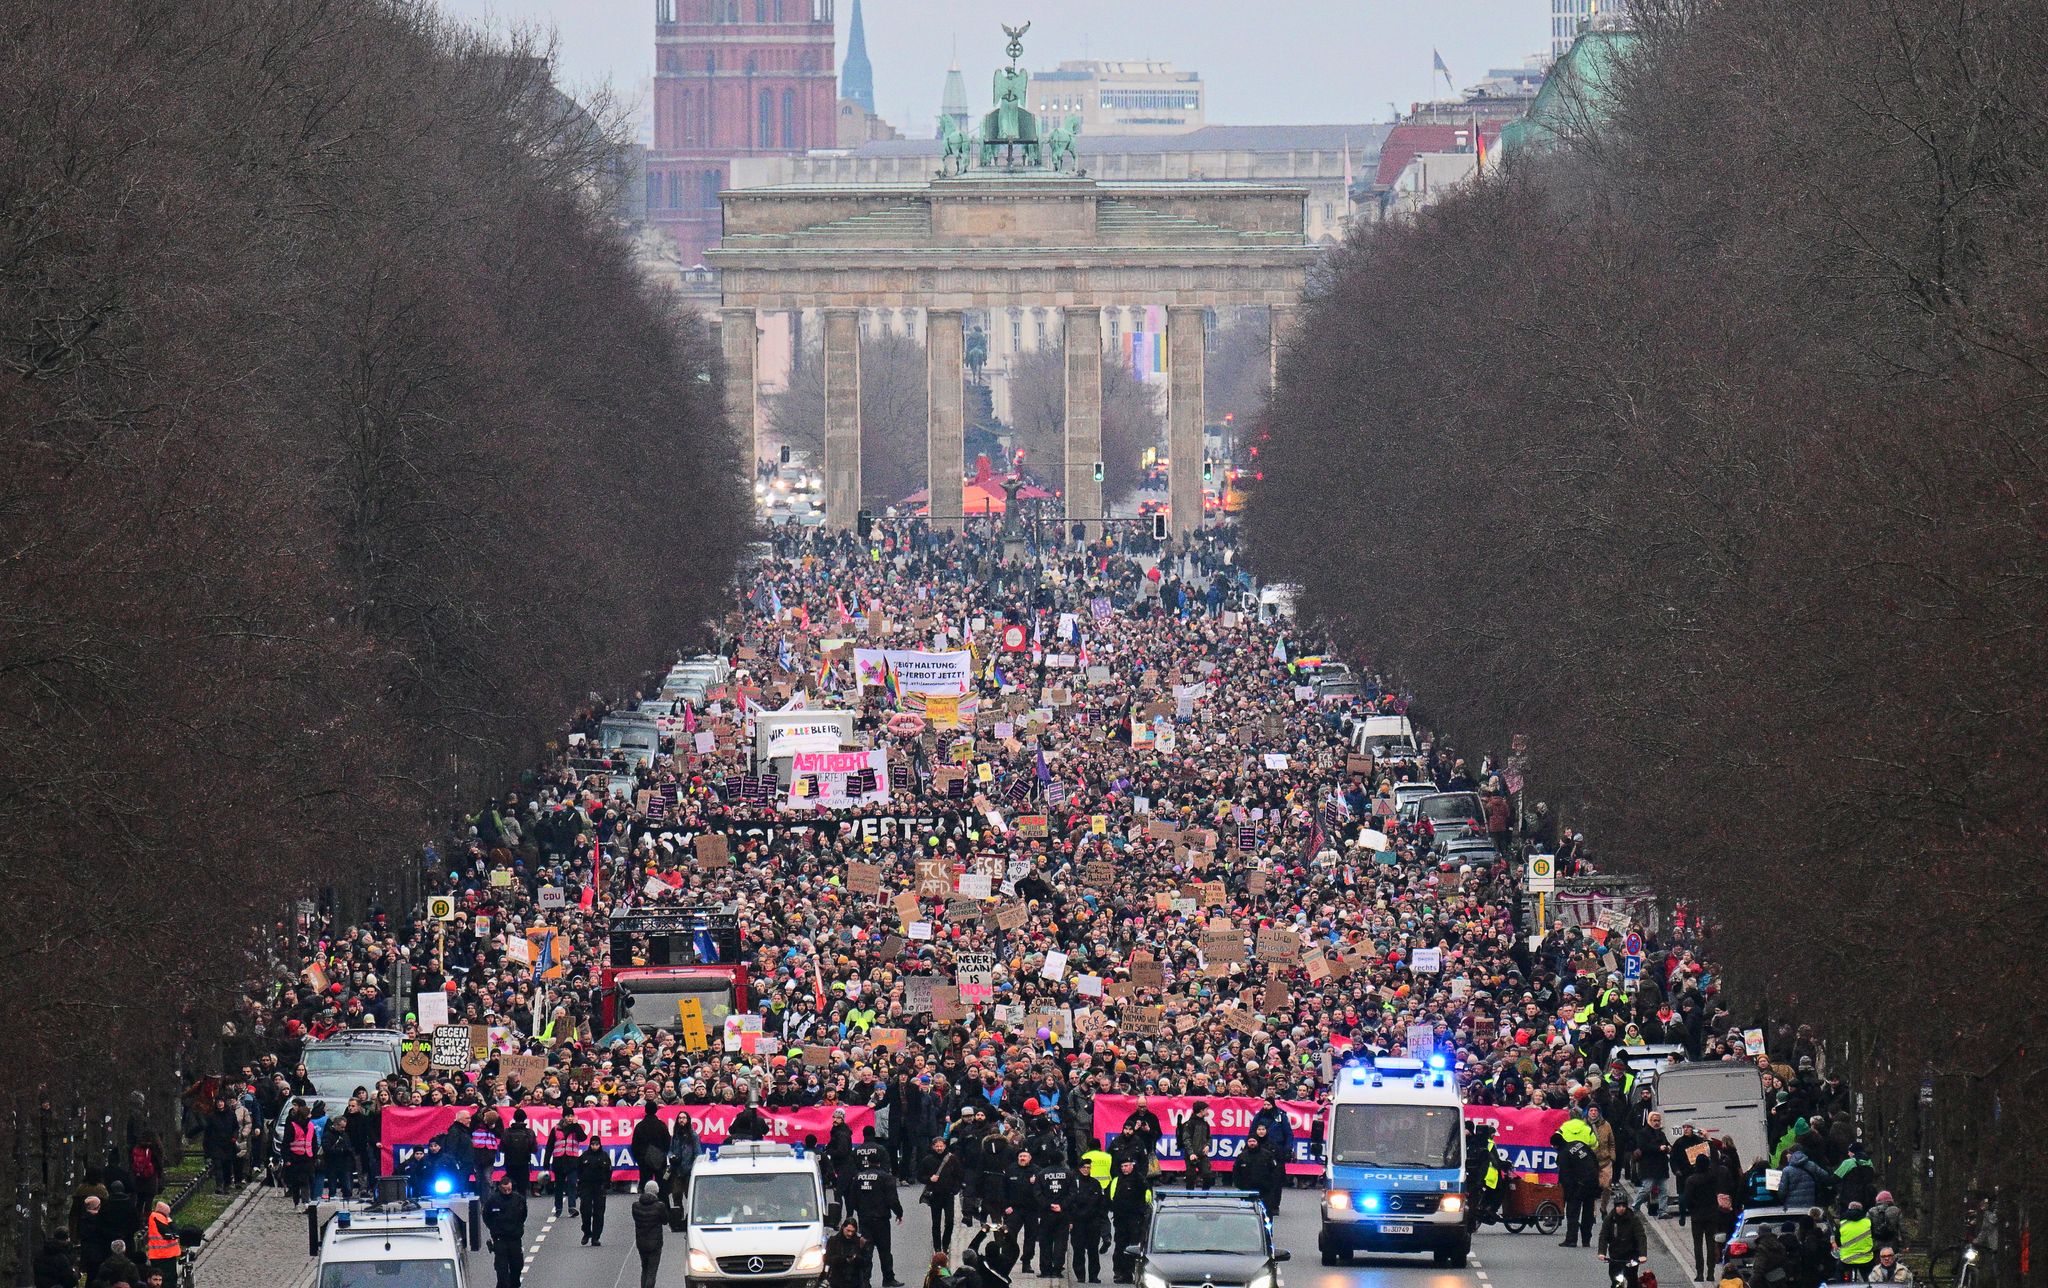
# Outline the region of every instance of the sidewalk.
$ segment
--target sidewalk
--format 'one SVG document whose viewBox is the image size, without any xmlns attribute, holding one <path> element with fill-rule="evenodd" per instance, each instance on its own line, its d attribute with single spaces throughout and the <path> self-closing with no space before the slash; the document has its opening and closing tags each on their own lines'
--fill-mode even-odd
<svg viewBox="0 0 2048 1288">
<path fill-rule="evenodd" d="M 307 1224 L 303 1210 L 292 1206 L 281 1190 L 256 1185 L 248 1187 L 212 1227 L 195 1263 L 195 1279 L 211 1288 L 304 1288 L 312 1282 L 316 1266 L 307 1253 Z"/>
</svg>

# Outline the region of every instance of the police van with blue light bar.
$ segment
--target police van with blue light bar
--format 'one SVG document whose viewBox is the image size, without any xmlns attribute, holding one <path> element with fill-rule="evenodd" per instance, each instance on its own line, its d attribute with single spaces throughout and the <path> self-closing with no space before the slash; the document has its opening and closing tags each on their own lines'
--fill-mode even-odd
<svg viewBox="0 0 2048 1288">
<path fill-rule="evenodd" d="M 764 1141 L 725 1143 L 708 1149 L 692 1168 L 686 1204 L 685 1248 L 687 1288 L 756 1288 L 769 1283 L 801 1288 L 818 1283 L 824 1276 L 824 1248 L 827 1237 L 825 1194 L 817 1162 L 801 1146 Z"/>
<path fill-rule="evenodd" d="M 317 1205 L 308 1209 L 309 1231 L 319 1263 L 312 1288 L 469 1288 L 467 1257 L 477 1246 L 481 1232 L 473 1199 L 456 1195 L 454 1203 L 405 1199 L 403 1177 L 380 1180 L 376 1201 L 337 1210 L 321 1224 Z"/>
<path fill-rule="evenodd" d="M 1336 1070 L 1325 1132 L 1326 1190 L 1322 1204 L 1319 1248 L 1324 1266 L 1339 1265 L 1358 1252 L 1430 1252 L 1439 1265 L 1464 1267 L 1472 1247 L 1463 1191 L 1464 1141 L 1463 1108 L 1455 1071 L 1443 1055 L 1424 1060 L 1381 1056 L 1345 1064 Z"/>
</svg>

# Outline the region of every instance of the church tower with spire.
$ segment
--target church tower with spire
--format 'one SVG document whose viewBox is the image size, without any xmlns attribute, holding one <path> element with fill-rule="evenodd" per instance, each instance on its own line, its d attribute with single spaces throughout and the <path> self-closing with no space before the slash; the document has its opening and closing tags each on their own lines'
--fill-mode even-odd
<svg viewBox="0 0 2048 1288">
<path fill-rule="evenodd" d="M 876 114 L 872 68 L 866 48 L 861 0 L 853 0 L 851 22 L 847 52 L 841 71 L 839 92 L 842 97 L 857 103 L 871 116 Z"/>
<path fill-rule="evenodd" d="M 963 75 L 958 62 L 957 51 L 945 79 L 940 112 L 941 120 L 938 129 L 940 137 L 944 135 L 944 120 L 950 119 L 963 135 L 971 129 L 972 116 Z"/>
</svg>

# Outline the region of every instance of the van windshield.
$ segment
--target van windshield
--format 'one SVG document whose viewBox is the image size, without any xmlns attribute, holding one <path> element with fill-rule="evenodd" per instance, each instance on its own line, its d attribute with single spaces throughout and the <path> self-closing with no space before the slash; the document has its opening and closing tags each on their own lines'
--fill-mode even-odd
<svg viewBox="0 0 2048 1288">
<path fill-rule="evenodd" d="M 698 1176 L 693 1187 L 691 1210 L 693 1223 L 714 1225 L 808 1223 L 821 1220 L 816 1182 L 809 1172 L 768 1172 Z"/>
<path fill-rule="evenodd" d="M 322 1265 L 317 1288 L 457 1288 L 456 1267 L 452 1259 L 436 1260 L 392 1260 Z"/>
<path fill-rule="evenodd" d="M 1421 1105 L 1369 1103 L 1337 1105 L 1332 1130 L 1331 1161 L 1341 1164 L 1428 1169 L 1450 1169 L 1459 1167 L 1462 1138 L 1462 1114 L 1456 1107 Z"/>
</svg>

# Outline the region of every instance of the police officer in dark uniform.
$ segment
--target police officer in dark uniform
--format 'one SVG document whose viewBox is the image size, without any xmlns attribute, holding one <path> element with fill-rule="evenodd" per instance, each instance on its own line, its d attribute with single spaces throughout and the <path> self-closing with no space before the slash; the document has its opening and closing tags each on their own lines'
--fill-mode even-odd
<svg viewBox="0 0 2048 1288">
<path fill-rule="evenodd" d="M 1020 1267 L 1025 1274 L 1033 1273 L 1033 1256 L 1038 1246 L 1040 1216 L 1032 1154 L 1027 1149 L 1019 1151 L 1005 1172 L 1001 1181 L 1003 1224 L 1016 1239 L 1021 1252 Z"/>
<path fill-rule="evenodd" d="M 904 1216 L 894 1175 L 884 1166 L 860 1166 L 852 1170 L 849 1183 L 850 1199 L 862 1235 L 869 1245 L 869 1253 L 863 1260 L 863 1288 L 872 1285 L 873 1255 L 879 1255 L 883 1277 L 883 1288 L 904 1288 L 895 1273 L 891 1240 L 890 1217 L 900 1224 Z M 886 1152 L 877 1147 L 876 1156 L 886 1161 Z"/>
<path fill-rule="evenodd" d="M 1106 1241 L 1109 1205 L 1107 1195 L 1101 1182 L 1091 1175 L 1083 1173 L 1078 1176 L 1066 1202 L 1062 1204 L 1069 1218 L 1069 1229 L 1073 1252 L 1073 1278 L 1076 1283 L 1101 1284 L 1101 1253 Z"/>
<path fill-rule="evenodd" d="M 1040 1274 L 1049 1278 L 1061 1277 L 1064 1268 L 1077 1179 L 1073 1168 L 1055 1158 L 1035 1169 L 1032 1182 L 1038 1218 L 1038 1264 Z"/>
<path fill-rule="evenodd" d="M 511 1177 L 500 1177 L 494 1191 L 482 1204 L 481 1219 L 490 1236 L 496 1274 L 496 1288 L 520 1288 L 523 1265 L 523 1240 L 528 1213 L 526 1196 L 514 1192 Z"/>
</svg>

